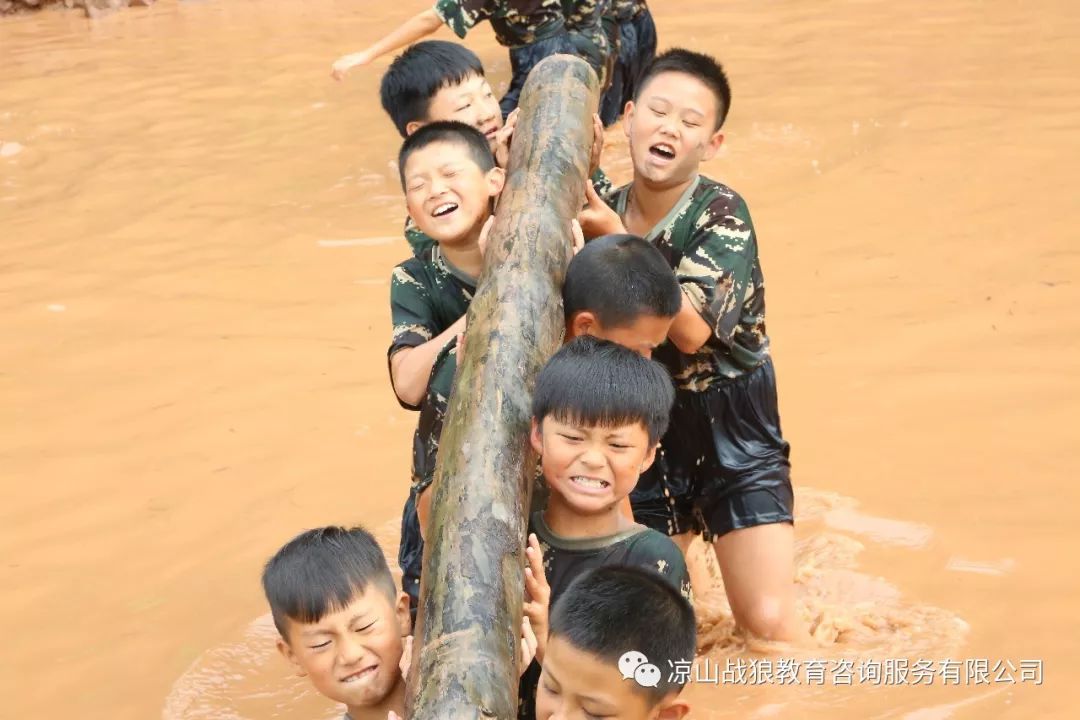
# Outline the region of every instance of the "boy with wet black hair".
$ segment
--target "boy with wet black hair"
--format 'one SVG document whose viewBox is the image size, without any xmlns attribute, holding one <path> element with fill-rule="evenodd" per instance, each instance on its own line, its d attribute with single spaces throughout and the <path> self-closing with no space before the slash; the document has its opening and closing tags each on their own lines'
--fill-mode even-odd
<svg viewBox="0 0 1080 720">
<path fill-rule="evenodd" d="M 622 511 L 623 503 L 654 459 L 659 440 L 666 429 L 675 391 L 664 367 L 619 344 L 584 335 L 567 343 L 551 358 L 538 375 L 533 396 L 533 416 L 529 442 L 538 455 L 548 495 L 546 507 L 532 514 L 527 550 L 526 590 L 531 600 L 524 606 L 538 637 L 537 661 L 544 662 L 548 604 L 556 600 L 573 580 L 593 567 L 632 566 L 650 570 L 689 599 L 690 581 L 681 551 L 668 536 L 632 521 Z M 520 717 L 530 718 L 539 666 L 535 664 L 524 676 L 520 691 Z"/>
<path fill-rule="evenodd" d="M 397 591 L 386 560 L 375 538 L 363 528 L 326 527 L 304 532 L 283 546 L 266 564 L 261 580 L 279 635 L 277 648 L 302 676 L 307 676 L 319 693 L 346 706 L 350 720 L 384 720 L 389 712 L 403 713 L 405 686 L 399 665 L 411 626 L 407 595 Z"/>
<path fill-rule="evenodd" d="M 616 717 L 622 720 L 678 720 L 687 716 L 690 703 L 680 698 L 681 678 L 673 670 L 679 663 L 692 661 L 696 652 L 696 625 L 694 611 L 689 602 L 652 572 L 630 567 L 602 567 L 586 572 L 574 580 L 552 607 L 546 652 L 536 698 L 536 720 L 581 717 Z"/>
<path fill-rule="evenodd" d="M 636 516 L 688 545 L 690 531 L 701 531 L 712 541 L 736 623 L 754 635 L 771 640 L 799 641 L 808 636 L 795 611 L 794 574 L 793 494 L 790 476 L 789 446 L 781 434 L 775 378 L 765 326 L 764 286 L 755 232 L 745 200 L 727 186 L 699 174 L 700 163 L 714 157 L 723 142 L 722 126 L 730 109 L 731 91 L 724 70 L 711 56 L 675 48 L 662 54 L 647 68 L 623 120 L 634 168 L 633 182 L 611 193 L 606 202 L 588 187 L 589 205 L 580 218 L 586 235 L 631 231 L 641 235 L 664 253 L 684 292 L 682 307 L 657 358 L 669 368 L 678 388 L 670 429 L 663 441 L 665 467 L 651 473 L 631 499 Z"/>
<path fill-rule="evenodd" d="M 423 448 L 427 442 L 428 392 L 430 380 L 438 371 L 465 326 L 466 313 L 483 266 L 482 228 L 491 215 L 492 201 L 502 189 L 504 174 L 496 165 L 484 136 L 474 128 L 459 122 L 436 122 L 425 125 L 408 136 L 399 153 L 399 168 L 409 214 L 417 229 L 434 243 L 393 269 L 390 295 L 393 336 L 388 355 L 392 388 L 403 408 L 422 411 L 414 438 L 414 448 Z M 399 562 L 403 572 L 403 585 L 415 602 L 420 560 L 414 535 L 418 535 L 414 491 L 404 506 Z M 424 471 L 422 456 L 414 449 L 413 488 Z"/>
<path fill-rule="evenodd" d="M 341 57 L 332 65 L 332 75 L 340 80 L 351 68 L 368 64 L 378 57 L 428 36 L 445 24 L 461 39 L 474 27 L 484 20 L 491 22 L 498 43 L 509 49 L 512 74 L 510 86 L 500 103 L 504 119 L 516 108 L 526 78 L 534 66 L 548 56 L 561 53 L 578 55 L 593 64 L 598 76 L 603 77 L 603 61 L 597 65 L 595 59 L 582 51 L 576 34 L 567 28 L 561 0 L 437 0 L 434 6 L 415 15 L 389 34 L 362 51 Z"/>
</svg>

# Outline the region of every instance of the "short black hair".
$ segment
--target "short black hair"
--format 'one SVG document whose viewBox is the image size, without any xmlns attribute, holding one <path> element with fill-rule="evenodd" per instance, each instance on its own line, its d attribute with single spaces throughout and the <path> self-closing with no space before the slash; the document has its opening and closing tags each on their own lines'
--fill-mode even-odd
<svg viewBox="0 0 1080 720">
<path fill-rule="evenodd" d="M 284 545 L 266 564 L 262 577 L 263 588 L 272 612 L 274 623 L 282 637 L 287 640 L 287 619 L 302 623 L 317 622 L 327 614 L 345 607 L 359 593 L 364 593 L 371 584 L 386 594 L 392 604 L 396 599 L 397 590 L 384 555 L 375 538 L 362 527 L 347 528 L 336 526 L 328 526 L 303 532 Z"/>
<path fill-rule="evenodd" d="M 600 237 L 589 242 L 570 262 L 563 286 L 564 313 L 568 323 L 575 313 L 586 311 L 593 312 L 603 326 L 611 328 L 626 327 L 643 315 L 667 318 L 677 315 L 681 306 L 681 292 L 677 279 L 661 252 L 650 243 L 635 235 L 614 234 Z"/>
<path fill-rule="evenodd" d="M 537 377 L 532 409 L 534 419 L 540 424 L 549 416 L 558 421 L 608 427 L 639 422 L 646 428 L 651 444 L 655 444 L 667 429 L 675 393 L 670 376 L 663 366 L 619 344 L 584 334 L 564 345 L 544 366 Z"/>
<path fill-rule="evenodd" d="M 465 147 L 476 164 L 485 173 L 495 168 L 495 161 L 486 137 L 475 127 L 456 121 L 440 121 L 425 125 L 406 138 L 400 150 L 398 158 L 399 173 L 403 189 L 405 185 L 404 179 L 406 163 L 411 154 L 431 144 L 440 142 L 459 143 Z"/>
<path fill-rule="evenodd" d="M 632 651 L 640 652 L 661 670 L 661 682 L 651 689 L 631 682 L 632 687 L 658 702 L 673 691 L 681 690 L 678 673 L 674 672 L 675 663 L 682 661 L 692 662 L 696 652 L 696 621 L 693 607 L 679 592 L 654 571 L 624 566 L 606 566 L 587 571 L 574 580 L 554 604 L 549 622 L 550 637 L 560 637 L 578 650 L 616 666 L 622 654 Z"/>
<path fill-rule="evenodd" d="M 718 115 L 714 129 L 719 130 L 728 116 L 731 104 L 731 91 L 727 76 L 719 62 L 710 55 L 681 48 L 672 48 L 659 55 L 641 72 L 634 98 L 635 104 L 649 80 L 662 73 L 669 72 L 678 72 L 690 75 L 700 80 L 712 90 L 718 102 Z"/>
<path fill-rule="evenodd" d="M 391 63 L 381 80 L 380 94 L 382 107 L 390 116 L 396 128 L 404 138 L 407 134 L 406 128 L 410 122 L 427 121 L 431 100 L 442 88 L 460 84 L 472 75 L 485 76 L 484 69 L 479 58 L 462 44 L 439 40 L 426 40 L 409 47 Z"/>
</svg>

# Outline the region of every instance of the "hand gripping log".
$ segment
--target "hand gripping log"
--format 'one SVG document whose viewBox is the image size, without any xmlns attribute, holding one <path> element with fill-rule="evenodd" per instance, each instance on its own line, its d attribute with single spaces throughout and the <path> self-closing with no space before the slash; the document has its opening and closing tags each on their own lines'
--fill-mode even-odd
<svg viewBox="0 0 1080 720">
<path fill-rule="evenodd" d="M 425 550 L 413 662 L 408 681 L 407 716 L 410 720 L 461 720 L 516 717 L 524 575 L 524 542 L 535 464 L 528 442 L 531 395 L 538 370 L 562 342 L 564 330 L 561 287 L 571 255 L 571 223 L 584 201 L 599 82 L 587 62 L 561 54 L 546 59 L 533 69 L 524 87 L 510 155 L 508 177 L 490 234 L 485 268 L 468 314 L 465 351 L 459 365 L 437 460 Z"/>
</svg>

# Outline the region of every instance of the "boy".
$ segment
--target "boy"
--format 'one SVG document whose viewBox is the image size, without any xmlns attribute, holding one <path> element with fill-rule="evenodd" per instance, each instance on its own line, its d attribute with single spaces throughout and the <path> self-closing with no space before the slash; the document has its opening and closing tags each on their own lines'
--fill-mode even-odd
<svg viewBox="0 0 1080 720">
<path fill-rule="evenodd" d="M 461 39 L 480 21 L 489 20 L 498 42 L 509 49 L 512 73 L 509 90 L 500 102 L 503 118 L 507 117 L 517 106 L 521 90 L 530 70 L 545 57 L 559 53 L 580 54 L 565 24 L 561 0 L 437 0 L 435 6 L 412 17 L 388 35 L 362 51 L 341 57 L 333 64 L 332 75 L 339 80 L 353 67 L 365 65 L 384 54 L 428 36 L 445 24 Z M 594 69 L 602 78 L 603 64 Z"/>
<path fill-rule="evenodd" d="M 362 528 L 326 527 L 303 532 L 284 546 L 266 563 L 261 581 L 280 637 L 276 645 L 283 656 L 296 666 L 299 675 L 308 676 L 319 693 L 346 706 L 346 720 L 379 720 L 404 713 L 405 681 L 411 643 L 408 597 L 397 591 L 383 553 L 374 537 Z M 526 618 L 522 625 L 522 669 L 534 658 L 536 640 Z"/>
<path fill-rule="evenodd" d="M 405 687 L 399 666 L 406 637 L 410 632 L 408 596 L 396 591 L 391 573 L 376 540 L 363 528 L 326 527 L 302 533 L 279 550 L 266 564 L 261 581 L 280 637 L 276 645 L 283 656 L 293 664 L 300 675 L 309 677 L 317 692 L 346 706 L 350 720 L 384 720 L 389 712 L 404 713 Z"/>
<path fill-rule="evenodd" d="M 688 715 L 689 703 L 679 697 L 682 686 L 673 668 L 684 661 L 692 661 L 696 651 L 696 627 L 693 607 L 678 593 L 650 572 L 627 567 L 604 567 L 587 572 L 573 582 L 553 607 L 545 657 L 536 700 L 536 720 L 588 717 L 616 717 L 622 720 L 678 720 Z M 656 686 L 636 681 L 652 671 L 647 666 L 639 671 L 641 659 L 660 670 Z"/>
<path fill-rule="evenodd" d="M 764 289 L 754 229 L 744 200 L 730 188 L 697 174 L 700 163 L 715 156 L 723 140 L 721 128 L 730 107 L 730 88 L 721 66 L 709 56 L 676 48 L 659 56 L 647 69 L 623 120 L 634 168 L 633 181 L 610 196 L 613 211 L 591 189 L 581 223 L 587 233 L 636 232 L 652 242 L 666 255 L 684 290 L 683 305 L 669 332 L 670 341 L 656 356 L 669 368 L 678 388 L 670 429 L 663 441 L 665 468 L 652 476 L 632 502 L 636 509 L 649 500 L 660 501 L 670 513 L 663 527 L 671 536 L 699 527 L 713 543 L 736 623 L 754 635 L 771 640 L 802 640 L 806 634 L 795 614 L 794 589 L 793 495 L 790 478 L 789 445 L 781 436 L 775 381 L 764 320 Z"/>
<path fill-rule="evenodd" d="M 591 568 L 619 565 L 643 568 L 658 575 L 689 600 L 690 583 L 683 555 L 670 537 L 627 519 L 621 508 L 643 472 L 653 463 L 659 439 L 666 429 L 675 391 L 664 367 L 614 342 L 582 335 L 568 343 L 551 358 L 538 375 L 533 397 L 533 416 L 529 442 L 538 455 L 548 494 L 546 507 L 531 516 L 526 589 L 532 601 L 525 606 L 538 638 L 537 661 L 544 662 L 546 655 L 547 606 L 558 599 L 573 580 Z M 539 670 L 535 664 L 524 676 L 521 687 L 521 717 L 528 718 Z"/>
<path fill-rule="evenodd" d="M 491 213 L 492 200 L 502 189 L 504 173 L 496 166 L 485 137 L 476 129 L 458 122 L 436 122 L 425 125 L 408 136 L 399 154 L 399 167 L 410 218 L 433 244 L 394 268 L 391 281 L 391 316 L 393 335 L 388 355 L 392 387 L 403 408 L 422 411 L 414 439 L 413 486 L 423 469 L 422 456 L 417 450 L 429 433 L 425 424 L 430 413 L 426 411 L 429 381 L 458 334 L 464 330 L 466 313 L 484 263 L 480 241 L 481 229 Z M 413 492 L 404 506 L 399 562 L 404 573 L 403 584 L 414 599 L 420 558 L 412 530 L 416 524 Z"/>
<path fill-rule="evenodd" d="M 601 116 L 605 127 L 613 125 L 621 115 L 627 102 L 635 96 L 636 82 L 642 71 L 655 57 L 657 45 L 657 34 L 655 24 L 645 0 L 612 0 L 603 19 L 603 25 L 607 34 L 613 60 L 610 85 L 601 100 Z"/>
<path fill-rule="evenodd" d="M 677 281 L 660 252 L 642 239 L 629 235 L 613 235 L 594 240 L 579 251 L 569 263 L 562 290 L 567 340 L 586 335 L 614 341 L 648 358 L 656 346 L 664 342 L 670 325 L 680 306 L 681 294 Z M 433 480 L 439 440 L 456 368 L 456 352 L 448 345 L 436 365 L 414 439 L 414 487 L 409 499 L 412 505 L 419 503 L 420 517 L 409 508 L 404 519 L 399 563 L 403 573 L 403 586 L 416 607 L 423 544 L 420 533 L 421 517 L 426 519 L 430 496 L 426 491 Z"/>
</svg>

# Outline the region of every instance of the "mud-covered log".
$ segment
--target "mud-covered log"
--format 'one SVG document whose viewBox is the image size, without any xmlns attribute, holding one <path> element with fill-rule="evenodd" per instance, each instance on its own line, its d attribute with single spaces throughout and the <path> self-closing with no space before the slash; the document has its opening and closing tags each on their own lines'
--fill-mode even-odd
<svg viewBox="0 0 1080 720">
<path fill-rule="evenodd" d="M 525 84 L 511 150 L 507 182 L 499 202 L 488 246 L 485 269 L 469 311 L 464 357 L 460 357 L 455 386 L 440 443 L 423 564 L 419 612 L 407 704 L 408 720 L 459 720 L 516 717 L 524 573 L 524 542 L 535 461 L 528 444 L 531 393 L 538 370 L 562 342 L 564 326 L 560 289 L 571 254 L 571 220 L 583 204 L 598 93 L 598 79 L 584 60 L 556 55 L 537 65 Z"/>
</svg>

